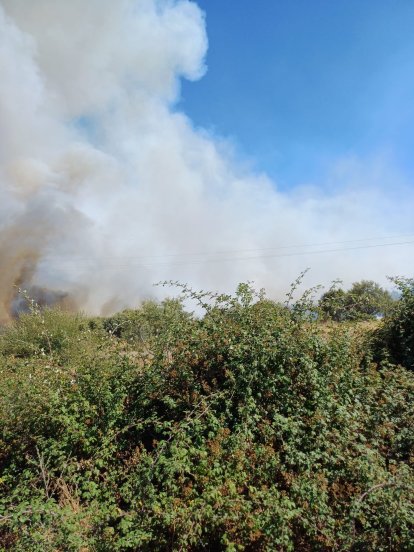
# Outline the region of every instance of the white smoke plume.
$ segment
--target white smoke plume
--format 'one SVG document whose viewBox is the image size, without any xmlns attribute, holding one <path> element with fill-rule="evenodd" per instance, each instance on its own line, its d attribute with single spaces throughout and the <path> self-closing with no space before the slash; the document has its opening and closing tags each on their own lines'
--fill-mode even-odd
<svg viewBox="0 0 414 552">
<path fill-rule="evenodd" d="M 204 15 L 194 2 L 183 0 L 0 0 L 0 322 L 9 318 L 17 286 L 46 291 L 40 293 L 90 312 L 105 313 L 136 304 L 143 298 L 164 292 L 152 284 L 163 279 L 179 279 L 198 288 L 228 290 L 241 281 L 252 280 L 275 296 L 283 294 L 300 271 L 309 265 L 312 269 L 309 285 L 342 277 L 346 282 L 367 277 L 382 281 L 385 275 L 412 272 L 412 246 L 354 249 L 359 246 L 380 244 L 367 238 L 414 233 L 411 213 L 413 196 L 405 179 L 379 158 L 363 162 L 353 158 L 336 162 L 328 183 L 284 194 L 265 175 L 249 174 L 233 157 L 230 146 L 193 127 L 191 121 L 176 109 L 182 78 L 197 80 L 204 74 L 207 43 Z M 315 250 L 349 249 L 353 250 L 316 254 Z M 401 189 L 406 195 L 401 203 Z"/>
</svg>

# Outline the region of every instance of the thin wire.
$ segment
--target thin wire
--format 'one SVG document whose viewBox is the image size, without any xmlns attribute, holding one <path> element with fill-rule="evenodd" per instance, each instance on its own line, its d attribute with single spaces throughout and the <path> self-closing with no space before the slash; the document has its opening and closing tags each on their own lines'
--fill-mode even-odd
<svg viewBox="0 0 414 552">
<path fill-rule="evenodd" d="M 405 234 L 401 235 L 387 236 L 380 237 L 366 238 L 351 240 L 305 244 L 287 245 L 273 247 L 244 249 L 198 253 L 174 253 L 154 255 L 140 255 L 118 256 L 111 255 L 106 256 L 86 257 L 80 257 L 76 256 L 66 257 L 62 255 L 50 255 L 46 256 L 46 260 L 62 260 L 65 262 L 81 262 L 83 261 L 88 262 L 96 260 L 98 261 L 107 259 L 116 260 L 142 260 L 163 258 L 184 257 L 195 257 L 236 254 L 243 253 L 248 253 L 266 251 L 277 251 L 279 250 L 310 247 L 321 247 L 329 245 L 335 245 L 351 243 L 358 243 L 366 241 L 394 239 L 405 237 L 413 237 L 414 234 Z M 318 253 L 319 252 L 301 252 L 283 255 L 284 256 Z M 394 244 L 381 244 L 379 245 L 367 245 L 358 247 L 380 247 Z M 201 259 L 201 263 L 210 259 Z M 193 262 L 198 262 L 196 258 Z M 252 257 L 242 257 L 245 258 L 254 258 Z M 402 242 L 405 243 L 413 243 L 411 242 Z M 346 250 L 353 248 L 347 248 Z"/>
<path fill-rule="evenodd" d="M 136 263 L 108 265 L 99 268 L 99 270 L 104 269 L 114 269 L 131 268 L 131 266 L 135 266 L 145 268 L 149 268 L 157 266 L 171 266 L 194 265 L 201 265 L 207 263 L 215 263 L 252 260 L 260 260 L 276 258 L 281 258 L 303 256 L 314 255 L 326 253 L 343 252 L 358 250 L 395 246 L 411 245 L 414 244 L 414 240 L 410 241 L 365 245 L 351 247 L 327 249 L 322 250 L 301 252 L 276 254 L 238 257 L 218 258 L 211 258 L 195 260 L 151 263 Z M 69 258 L 67 262 L 72 262 Z M 97 259 L 91 259 L 92 262 Z"/>
</svg>

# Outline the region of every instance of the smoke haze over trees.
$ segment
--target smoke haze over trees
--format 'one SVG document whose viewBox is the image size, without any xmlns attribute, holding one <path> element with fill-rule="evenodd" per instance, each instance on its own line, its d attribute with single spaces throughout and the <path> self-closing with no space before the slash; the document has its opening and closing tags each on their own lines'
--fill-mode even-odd
<svg viewBox="0 0 414 552">
<path fill-rule="evenodd" d="M 200 288 L 231 289 L 240 280 L 252 280 L 268 289 L 270 295 L 277 297 L 304 267 L 311 266 L 309 283 L 327 283 L 340 276 L 347 283 L 364 278 L 382 282 L 386 274 L 409 274 L 412 265 L 405 245 L 381 248 L 391 241 L 382 237 L 413 233 L 411 212 L 412 194 L 403 175 L 384 159 L 346 156 L 331 167 L 329 181 L 283 193 L 266 175 L 250 172 L 229 143 L 194 125 L 176 106 L 180 95 L 180 79 L 199 80 L 206 70 L 207 39 L 205 17 L 195 2 L 182 1 L 36 0 L 1 0 L 0 5 L 0 265 L 0 320 L 5 320 L 16 307 L 16 286 L 30 289 L 35 297 L 92 312 L 109 313 L 163 292 L 151 285 L 163 279 L 180 279 Z M 406 190 L 403 204 L 392 190 Z M 319 254 L 320 250 L 344 250 Z"/>
</svg>

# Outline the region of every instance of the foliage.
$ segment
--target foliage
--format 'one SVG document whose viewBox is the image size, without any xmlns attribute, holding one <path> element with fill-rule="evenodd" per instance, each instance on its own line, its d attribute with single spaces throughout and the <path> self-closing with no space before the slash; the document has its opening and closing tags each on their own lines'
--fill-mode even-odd
<svg viewBox="0 0 414 552">
<path fill-rule="evenodd" d="M 396 364 L 400 364 L 411 370 L 414 370 L 414 279 L 400 278 L 393 278 L 392 280 L 396 286 L 399 292 L 399 299 L 396 303 L 395 307 L 385 319 L 383 325 L 376 334 L 375 345 L 376 354 L 378 359 Z"/>
<path fill-rule="evenodd" d="M 364 280 L 354 283 L 350 289 L 346 292 L 341 288 L 334 286 L 321 297 L 319 304 L 323 317 L 340 322 L 347 320 L 367 320 L 390 313 L 393 307 L 393 300 L 391 294 L 372 281 Z"/>
<path fill-rule="evenodd" d="M 216 551 L 361 551 L 412 550 L 414 546 L 413 458 L 414 374 L 400 366 L 373 363 L 367 335 L 358 327 L 320 324 L 312 310 L 312 292 L 294 302 L 291 293 L 285 306 L 273 302 L 242 283 L 234 296 L 197 292 L 181 285 L 181 299 L 196 301 L 205 314 L 195 319 L 183 311 L 181 301 L 146 306 L 103 320 L 104 332 L 98 323 L 57 311 L 34 312 L 24 316 L 0 337 L 0 429 L 0 549 L 19 551 L 132 551 L 137 550 Z M 50 347 L 39 340 L 45 328 L 60 339 Z"/>
<path fill-rule="evenodd" d="M 323 294 L 319 302 L 319 306 L 324 320 L 328 319 L 341 322 L 349 318 L 347 295 L 345 291 L 341 288 L 332 287 L 332 288 Z"/>
<path fill-rule="evenodd" d="M 393 300 L 390 293 L 379 286 L 379 284 L 369 280 L 362 280 L 362 281 L 354 283 L 348 292 L 350 309 L 368 317 L 374 317 L 380 315 L 385 315 L 392 310 Z"/>
<path fill-rule="evenodd" d="M 171 299 L 167 298 L 160 303 L 150 300 L 144 301 L 139 309 L 127 309 L 104 320 L 103 325 L 106 331 L 117 337 L 132 341 L 143 343 L 147 342 L 152 339 L 169 332 L 172 327 L 177 323 L 185 324 L 191 320 L 191 315 L 184 310 L 182 300 L 178 299 Z"/>
<path fill-rule="evenodd" d="M 78 347 L 77 342 L 86 336 L 91 337 L 93 329 L 97 329 L 97 325 L 93 319 L 88 320 L 81 315 L 68 316 L 68 314 L 58 308 L 52 308 L 41 309 L 35 304 L 31 304 L 30 312 L 21 314 L 7 329 L 1 336 L 0 345 L 0 351 L 3 356 L 10 356 L 15 358 L 30 359 L 36 358 L 53 359 L 57 362 L 64 363 L 73 355 Z"/>
</svg>

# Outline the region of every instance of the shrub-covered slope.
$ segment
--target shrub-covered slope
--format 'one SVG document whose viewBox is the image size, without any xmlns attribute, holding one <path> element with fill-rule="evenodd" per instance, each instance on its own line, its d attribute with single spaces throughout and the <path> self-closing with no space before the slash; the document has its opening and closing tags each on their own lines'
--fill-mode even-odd
<svg viewBox="0 0 414 552">
<path fill-rule="evenodd" d="M 319 323 L 304 301 L 288 308 L 256 295 L 244 284 L 234 297 L 190 294 L 206 309 L 202 319 L 185 314 L 179 300 L 145 304 L 139 311 L 127 311 L 107 320 L 89 319 L 52 310 L 24 315 L 1 335 L 0 378 L 0 549 L 21 551 L 132 551 L 136 550 L 357 551 L 414 550 L 414 441 L 414 375 L 407 367 L 392 364 L 395 354 L 385 352 L 389 344 L 372 330 L 350 323 Z"/>
</svg>

